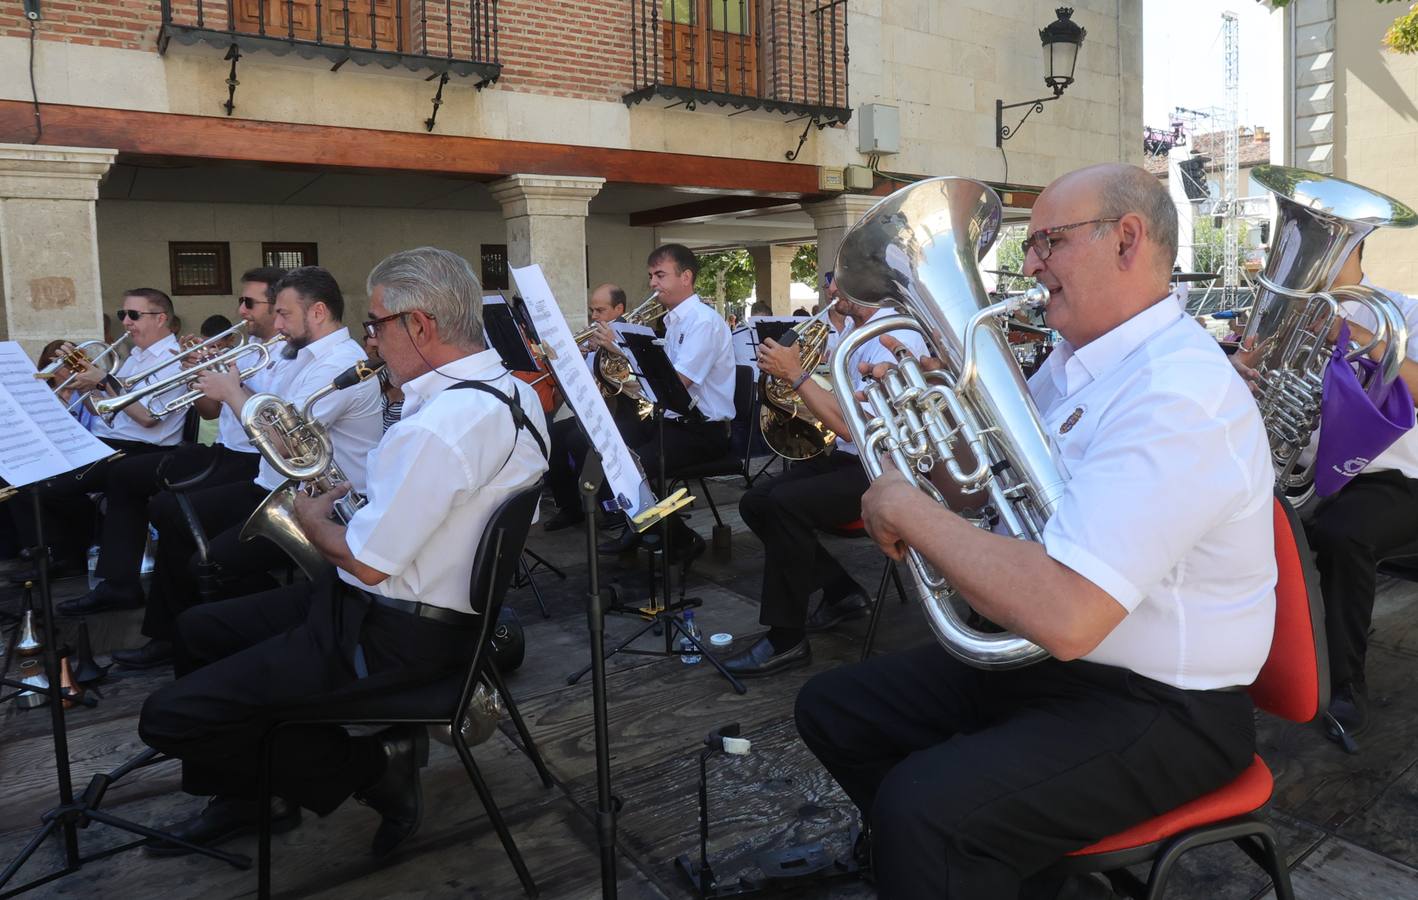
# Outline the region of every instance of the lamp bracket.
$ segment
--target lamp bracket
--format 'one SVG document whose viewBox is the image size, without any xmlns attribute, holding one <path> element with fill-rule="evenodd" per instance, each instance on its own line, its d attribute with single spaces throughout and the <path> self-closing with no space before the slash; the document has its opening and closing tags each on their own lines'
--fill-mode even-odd
<svg viewBox="0 0 1418 900">
<path fill-rule="evenodd" d="M 1053 96 L 1043 97 L 1011 104 L 1006 104 L 1001 100 L 996 100 L 996 147 L 1002 146 L 1003 142 L 1013 137 L 1032 113 L 1044 111 L 1043 104 L 1058 99 L 1062 92 L 1058 92 Z M 1004 111 L 1027 106 L 1029 108 L 1021 119 L 1012 127 L 1005 124 L 1003 120 Z"/>
</svg>

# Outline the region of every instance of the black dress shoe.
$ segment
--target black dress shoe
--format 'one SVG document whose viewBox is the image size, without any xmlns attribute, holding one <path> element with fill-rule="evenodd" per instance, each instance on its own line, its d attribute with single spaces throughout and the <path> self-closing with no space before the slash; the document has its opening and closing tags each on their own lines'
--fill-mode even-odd
<svg viewBox="0 0 1418 900">
<path fill-rule="evenodd" d="M 559 511 L 544 523 L 544 531 L 553 532 L 580 525 L 584 522 L 584 515 L 580 510 L 564 509 Z"/>
<path fill-rule="evenodd" d="M 171 641 L 152 639 L 140 647 L 114 650 L 111 659 L 122 668 L 131 669 L 147 669 L 170 663 L 174 660 L 174 647 Z"/>
<path fill-rule="evenodd" d="M 641 538 L 640 534 L 630 527 L 626 527 L 620 536 L 602 543 L 598 547 L 598 552 L 603 555 L 618 555 L 634 550 L 640 543 Z"/>
<path fill-rule="evenodd" d="M 419 768 L 428 763 L 428 737 L 424 726 L 395 726 L 377 734 L 386 759 L 386 767 L 382 776 L 371 786 L 354 794 L 357 800 L 380 813 L 382 820 L 373 838 L 371 852 L 376 857 L 384 857 L 416 832 L 421 821 L 422 803 Z"/>
<path fill-rule="evenodd" d="M 200 814 L 164 829 L 168 834 L 195 845 L 206 847 L 214 847 L 234 837 L 255 832 L 258 826 L 257 805 L 255 801 L 217 796 L 212 798 Z M 301 818 L 300 808 L 274 796 L 271 802 L 272 834 L 286 833 L 300 824 Z M 193 851 L 179 844 L 166 840 L 155 840 L 150 838 L 145 844 L 148 855 L 167 857 L 186 855 Z"/>
<path fill-rule="evenodd" d="M 80 616 L 117 610 L 142 608 L 146 603 L 140 588 L 125 589 L 112 586 L 108 582 L 104 582 L 81 598 L 64 601 L 55 605 L 56 610 L 60 615 L 71 616 Z"/>
<path fill-rule="evenodd" d="M 771 641 L 765 637 L 760 639 L 746 651 L 724 661 L 724 668 L 738 677 L 767 675 L 793 668 L 811 664 L 811 648 L 806 638 L 793 647 L 775 654 Z"/>
<path fill-rule="evenodd" d="M 707 542 L 696 532 L 686 529 L 685 534 L 675 536 L 672 542 L 670 554 L 670 562 L 674 565 L 682 565 L 687 567 L 706 552 Z"/>
<path fill-rule="evenodd" d="M 842 622 L 863 617 L 871 611 L 874 601 L 858 591 L 834 603 L 823 599 L 806 621 L 805 628 L 810 633 L 822 632 L 832 629 Z"/>
<path fill-rule="evenodd" d="M 1361 733 L 1367 725 L 1367 698 L 1365 685 L 1347 681 L 1333 690 L 1327 714 L 1343 728 L 1346 734 L 1353 737 Z M 1330 737 L 1337 740 L 1340 735 L 1331 723 L 1326 729 Z"/>
</svg>

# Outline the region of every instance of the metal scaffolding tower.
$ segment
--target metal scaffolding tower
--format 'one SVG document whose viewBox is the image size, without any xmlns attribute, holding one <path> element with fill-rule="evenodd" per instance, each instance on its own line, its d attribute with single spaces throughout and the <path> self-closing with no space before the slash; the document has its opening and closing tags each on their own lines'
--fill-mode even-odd
<svg viewBox="0 0 1418 900">
<path fill-rule="evenodd" d="M 1239 23 L 1236 13 L 1223 12 L 1225 90 L 1222 126 L 1224 133 L 1224 152 L 1221 191 L 1221 204 L 1223 212 L 1223 272 L 1224 308 L 1234 308 L 1238 305 L 1240 281 L 1239 258 L 1239 237 L 1240 195 L 1238 182 L 1239 164 Z"/>
</svg>

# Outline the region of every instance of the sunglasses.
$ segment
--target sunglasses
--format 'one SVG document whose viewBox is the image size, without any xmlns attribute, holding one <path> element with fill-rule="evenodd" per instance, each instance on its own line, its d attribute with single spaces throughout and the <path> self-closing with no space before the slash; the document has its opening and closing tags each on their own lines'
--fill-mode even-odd
<svg viewBox="0 0 1418 900">
<path fill-rule="evenodd" d="M 249 310 L 254 309 L 256 304 L 274 305 L 274 300 L 259 300 L 247 297 L 241 297 L 238 302 L 241 307 Z"/>
<path fill-rule="evenodd" d="M 120 322 L 126 319 L 131 319 L 136 322 L 143 316 L 152 316 L 163 315 L 166 313 L 160 312 L 143 312 L 134 310 L 118 309 L 115 314 L 117 318 Z"/>
<path fill-rule="evenodd" d="M 1026 257 L 1032 248 L 1039 262 L 1045 261 L 1051 256 L 1054 244 L 1058 241 L 1055 236 L 1067 231 L 1087 225 L 1113 223 L 1119 222 L 1121 218 L 1099 218 L 1090 220 L 1068 224 L 1040 230 L 1031 234 L 1020 243 Z"/>
</svg>

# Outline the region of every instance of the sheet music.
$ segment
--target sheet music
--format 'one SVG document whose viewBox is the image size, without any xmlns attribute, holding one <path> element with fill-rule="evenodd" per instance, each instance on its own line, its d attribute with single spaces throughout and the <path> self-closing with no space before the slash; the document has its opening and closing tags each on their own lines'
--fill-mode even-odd
<svg viewBox="0 0 1418 900">
<path fill-rule="evenodd" d="M 610 326 L 619 339 L 617 343 L 623 353 L 629 361 L 631 373 L 638 375 L 641 371 L 641 366 L 632 349 L 624 343 L 624 334 L 640 334 L 655 337 L 655 331 L 648 326 L 621 322 L 611 322 Z M 647 380 L 641 379 L 638 382 L 638 389 L 642 397 L 652 403 L 659 403 L 651 384 Z"/>
<path fill-rule="evenodd" d="M 573 335 L 539 266 L 535 264 L 527 267 L 510 269 L 526 303 L 526 307 L 562 392 L 601 458 L 605 476 L 618 505 L 632 517 L 657 502 L 648 483 L 615 425 L 614 420 L 574 340 Z"/>
<path fill-rule="evenodd" d="M 96 439 L 67 411 L 47 382 L 34 378 L 36 367 L 17 342 L 0 342 L 0 430 L 0 476 L 13 486 L 22 486 L 87 465 L 111 455 L 113 449 Z"/>
<path fill-rule="evenodd" d="M 811 317 L 795 316 L 755 316 L 744 330 L 745 334 L 741 337 L 737 331 L 733 334 L 735 345 L 736 364 L 752 366 L 755 380 L 760 375 L 757 360 L 757 346 L 762 343 L 765 336 L 759 326 L 763 324 L 773 325 L 777 323 L 786 323 L 791 327 L 809 321 Z M 767 329 L 770 334 L 782 334 L 781 330 L 774 328 Z M 745 345 L 747 350 L 741 350 Z"/>
</svg>

